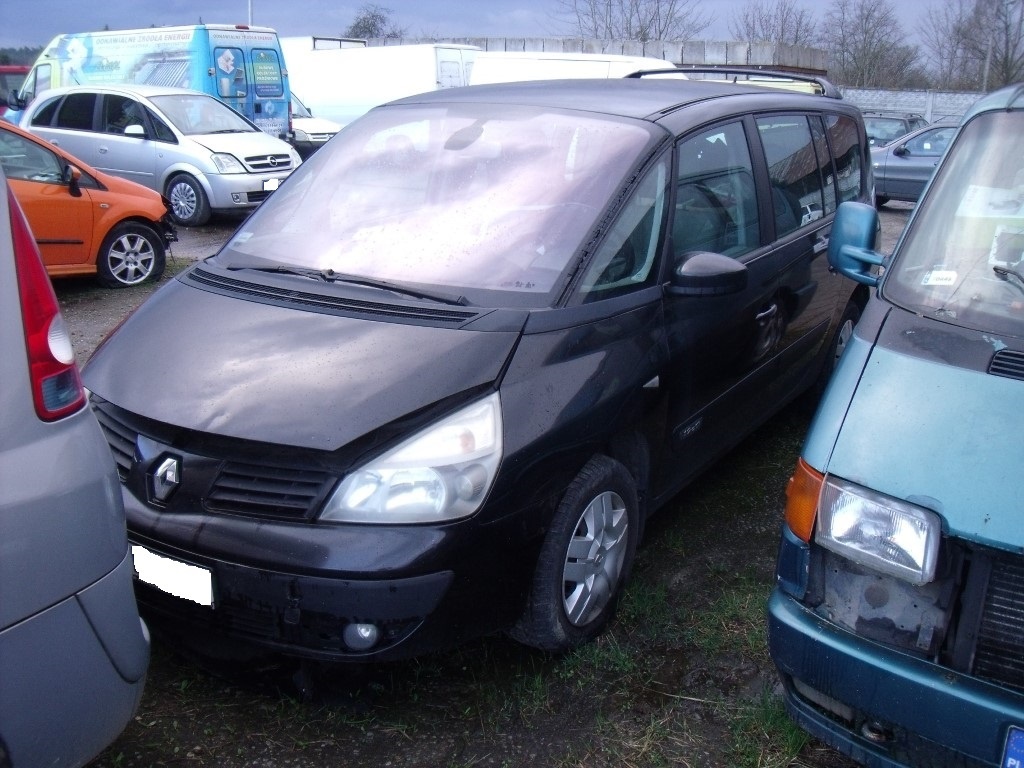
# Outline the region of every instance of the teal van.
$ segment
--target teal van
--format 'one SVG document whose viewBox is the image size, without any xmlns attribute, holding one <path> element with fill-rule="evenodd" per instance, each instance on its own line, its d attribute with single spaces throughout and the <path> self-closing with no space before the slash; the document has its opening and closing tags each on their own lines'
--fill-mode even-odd
<svg viewBox="0 0 1024 768">
<path fill-rule="evenodd" d="M 871 287 L 871 296 L 825 392 L 789 486 L 775 588 L 769 602 L 769 650 L 783 682 L 787 708 L 798 723 L 814 735 L 868 766 L 994 766 L 1018 768 L 1024 764 L 1024 255 L 1024 83 L 985 96 L 969 110 L 889 259 L 873 251 L 878 218 L 870 204 L 842 203 L 832 228 L 828 257 L 833 269 Z"/>
<path fill-rule="evenodd" d="M 190 88 L 214 96 L 248 118 L 265 132 L 279 138 L 288 138 L 290 130 L 290 91 L 278 34 L 270 28 L 241 25 L 202 24 L 198 25 L 62 34 L 53 39 L 37 58 L 20 91 L 8 98 L 11 108 L 20 110 L 45 90 L 61 86 L 142 84 Z M 17 120 L 8 113 L 8 119 Z"/>
</svg>

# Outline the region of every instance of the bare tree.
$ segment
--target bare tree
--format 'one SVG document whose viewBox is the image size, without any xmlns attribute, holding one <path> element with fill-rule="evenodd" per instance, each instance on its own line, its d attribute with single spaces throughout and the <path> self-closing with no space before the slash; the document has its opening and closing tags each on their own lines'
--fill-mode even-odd
<svg viewBox="0 0 1024 768">
<path fill-rule="evenodd" d="M 904 30 L 890 0 L 833 0 L 822 24 L 821 45 L 828 52 L 830 76 L 840 83 L 857 87 L 873 87 L 900 88 L 920 85 L 923 77 L 918 46 L 907 44 Z"/>
<path fill-rule="evenodd" d="M 714 20 L 714 16 L 703 13 L 700 9 L 702 0 L 558 0 L 559 13 L 579 36 L 600 39 L 624 39 L 644 42 L 652 40 L 690 40 L 703 32 Z"/>
<path fill-rule="evenodd" d="M 368 39 L 373 38 L 400 38 L 406 35 L 406 30 L 400 27 L 391 18 L 392 10 L 372 3 L 361 7 L 353 21 L 343 35 L 347 37 Z"/>
<path fill-rule="evenodd" d="M 951 0 L 939 8 L 931 8 L 925 15 L 918 29 L 928 56 L 928 63 L 934 86 L 941 89 L 975 89 L 980 87 L 982 68 L 976 58 L 971 54 L 968 42 L 971 21 L 973 14 L 974 0 Z"/>
<path fill-rule="evenodd" d="M 984 90 L 1014 83 L 1024 78 L 1024 0 L 976 0 L 973 13 L 967 26 L 966 46 L 972 57 L 982 65 L 982 86 Z"/>
<path fill-rule="evenodd" d="M 728 25 L 730 33 L 737 40 L 760 42 L 768 42 L 791 45 L 812 45 L 816 36 L 816 25 L 813 11 L 800 6 L 796 0 L 749 0 L 738 15 L 730 19 Z"/>
</svg>

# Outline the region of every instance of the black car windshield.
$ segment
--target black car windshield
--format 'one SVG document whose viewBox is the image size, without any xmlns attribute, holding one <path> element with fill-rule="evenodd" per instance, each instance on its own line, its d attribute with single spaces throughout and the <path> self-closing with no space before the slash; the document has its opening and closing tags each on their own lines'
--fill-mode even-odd
<svg viewBox="0 0 1024 768">
<path fill-rule="evenodd" d="M 265 269 L 267 262 L 438 289 L 446 294 L 476 296 L 486 290 L 492 306 L 546 306 L 571 270 L 604 211 L 664 133 L 647 123 L 580 113 L 498 105 L 393 106 L 375 110 L 348 126 L 306 163 L 244 223 L 214 261 L 224 267 Z"/>
<path fill-rule="evenodd" d="M 1024 336 L 1024 187 L 1024 111 L 982 113 L 965 125 L 905 236 L 884 283 L 883 292 L 887 299 L 935 319 L 992 333 Z"/>
</svg>

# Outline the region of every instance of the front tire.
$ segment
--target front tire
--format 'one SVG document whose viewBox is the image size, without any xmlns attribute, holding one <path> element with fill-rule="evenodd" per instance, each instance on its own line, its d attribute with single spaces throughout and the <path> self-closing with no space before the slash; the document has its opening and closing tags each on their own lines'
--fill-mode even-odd
<svg viewBox="0 0 1024 768">
<path fill-rule="evenodd" d="M 171 205 L 171 213 L 176 222 L 183 226 L 201 226 L 209 221 L 211 214 L 209 201 L 201 184 L 192 176 L 182 173 L 171 178 L 167 185 L 165 194 Z"/>
<path fill-rule="evenodd" d="M 860 318 L 861 312 L 860 307 L 851 299 L 847 304 L 832 339 L 820 372 L 811 392 L 811 400 L 816 403 L 820 400 L 841 357 L 853 336 L 855 327 Z"/>
<path fill-rule="evenodd" d="M 540 552 L 526 609 L 509 634 L 517 641 L 540 650 L 562 652 L 583 644 L 598 635 L 613 615 L 632 566 L 640 534 L 639 504 L 634 481 L 623 465 L 607 456 L 593 456 L 570 484 L 557 509 Z"/>
<path fill-rule="evenodd" d="M 124 222 L 113 228 L 104 240 L 97 257 L 97 273 L 99 282 L 105 287 L 116 288 L 137 285 L 147 280 L 157 280 L 164 272 L 166 261 L 165 246 L 162 238 L 157 231 L 140 223 Z"/>
</svg>

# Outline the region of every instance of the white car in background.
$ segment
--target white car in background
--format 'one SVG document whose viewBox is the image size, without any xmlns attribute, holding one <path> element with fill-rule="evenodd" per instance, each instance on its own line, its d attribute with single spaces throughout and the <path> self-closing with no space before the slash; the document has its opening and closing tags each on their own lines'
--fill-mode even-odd
<svg viewBox="0 0 1024 768">
<path fill-rule="evenodd" d="M 342 126 L 335 122 L 314 116 L 293 92 L 291 95 L 292 113 L 293 146 L 302 158 L 306 159 L 331 138 L 340 131 Z"/>
</svg>

